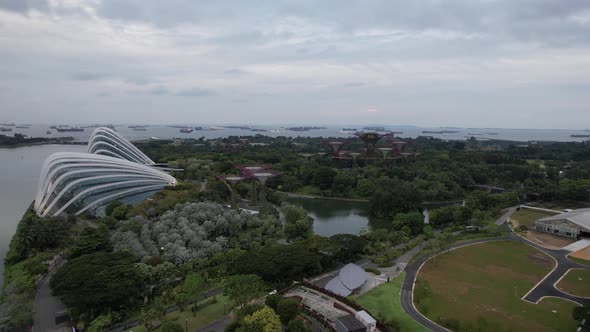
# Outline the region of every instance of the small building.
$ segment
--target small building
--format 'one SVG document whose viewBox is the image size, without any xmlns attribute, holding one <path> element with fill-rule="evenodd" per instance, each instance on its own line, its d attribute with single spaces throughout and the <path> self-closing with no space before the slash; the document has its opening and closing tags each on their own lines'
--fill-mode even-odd
<svg viewBox="0 0 590 332">
<path fill-rule="evenodd" d="M 535 222 L 534 227 L 535 231 L 552 234 L 553 235 L 572 238 L 589 237 L 590 235 L 590 208 L 584 208 L 571 211 L 539 219 L 539 220 Z"/>
<path fill-rule="evenodd" d="M 367 331 L 372 332 L 376 331 L 376 327 L 377 323 L 375 319 L 364 310 L 360 311 L 358 311 L 355 315 L 355 316 L 367 329 Z"/>
<path fill-rule="evenodd" d="M 349 314 L 349 315 L 342 316 L 336 319 L 335 326 L 338 332 L 367 332 L 367 327 L 353 315 Z"/>
<path fill-rule="evenodd" d="M 331 280 L 326 284 L 325 289 L 344 297 L 348 296 L 358 289 L 366 282 L 367 278 L 367 273 L 359 266 L 353 263 L 349 263 L 340 270 L 338 275 Z"/>
</svg>

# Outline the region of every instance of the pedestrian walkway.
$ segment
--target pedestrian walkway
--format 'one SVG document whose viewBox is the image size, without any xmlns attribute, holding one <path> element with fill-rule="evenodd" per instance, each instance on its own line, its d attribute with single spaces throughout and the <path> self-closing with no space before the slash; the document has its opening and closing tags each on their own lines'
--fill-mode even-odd
<svg viewBox="0 0 590 332">
<path fill-rule="evenodd" d="M 562 248 L 562 250 L 566 250 L 570 252 L 575 252 L 579 250 L 583 249 L 589 246 L 590 246 L 590 239 L 582 239 L 580 240 Z"/>
</svg>

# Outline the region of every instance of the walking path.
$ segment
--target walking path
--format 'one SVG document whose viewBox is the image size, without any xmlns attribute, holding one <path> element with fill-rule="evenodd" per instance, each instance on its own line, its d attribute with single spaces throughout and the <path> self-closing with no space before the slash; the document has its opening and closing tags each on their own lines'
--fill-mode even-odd
<svg viewBox="0 0 590 332">
<path fill-rule="evenodd" d="M 579 250 L 583 249 L 589 246 L 590 246 L 590 239 L 582 239 L 578 241 L 571 244 L 561 249 L 566 250 L 570 252 L 575 252 Z"/>
<path fill-rule="evenodd" d="M 59 331 L 69 326 L 69 319 L 56 325 L 56 317 L 58 314 L 67 316 L 66 306 L 61 301 L 58 297 L 53 296 L 49 284 L 50 279 L 58 268 L 64 264 L 66 260 L 62 260 L 61 256 L 55 256 L 55 264 L 50 270 L 48 274 L 41 279 L 34 303 L 34 319 L 33 332 L 46 332 Z"/>
</svg>

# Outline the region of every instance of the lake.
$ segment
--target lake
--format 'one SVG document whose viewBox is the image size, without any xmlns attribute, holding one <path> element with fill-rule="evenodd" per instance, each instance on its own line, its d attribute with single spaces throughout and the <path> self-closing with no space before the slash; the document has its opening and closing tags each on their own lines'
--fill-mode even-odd
<svg viewBox="0 0 590 332">
<path fill-rule="evenodd" d="M 328 199 L 319 199 L 296 197 L 289 197 L 285 200 L 293 205 L 301 207 L 307 211 L 308 215 L 314 219 L 313 229 L 315 234 L 328 237 L 337 234 L 351 234 L 358 235 L 363 232 L 379 228 L 392 229 L 393 227 L 391 220 L 370 217 L 369 208 L 369 203 L 364 202 L 344 201 Z M 462 202 L 443 202 L 439 203 L 425 203 L 423 212 L 425 223 L 428 223 L 429 217 L 429 210 L 448 205 L 460 205 Z"/>
<path fill-rule="evenodd" d="M 2 260 L 2 264 L 0 264 L 0 284 L 2 284 L 4 268 L 3 262 L 11 239 L 15 232 L 18 223 L 22 216 L 33 200 L 35 195 L 42 164 L 46 157 L 55 152 L 86 152 L 87 146 L 63 145 L 40 145 L 38 146 L 32 146 L 13 148 L 0 148 L 0 256 Z"/>
<path fill-rule="evenodd" d="M 369 213 L 369 203 L 337 200 L 290 197 L 286 201 L 294 205 L 301 207 L 307 211 L 309 216 L 314 219 L 313 228 L 315 234 L 328 237 L 337 234 L 353 234 L 357 235 L 362 232 L 367 231 L 374 227 L 381 228 L 386 227 L 383 221 L 370 218 Z"/>
</svg>

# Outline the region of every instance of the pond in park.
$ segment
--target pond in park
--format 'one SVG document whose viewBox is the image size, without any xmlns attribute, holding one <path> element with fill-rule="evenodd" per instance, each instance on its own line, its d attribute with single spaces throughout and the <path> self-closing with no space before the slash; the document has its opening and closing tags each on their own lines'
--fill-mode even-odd
<svg viewBox="0 0 590 332">
<path fill-rule="evenodd" d="M 294 205 L 301 207 L 307 211 L 309 216 L 314 219 L 313 228 L 315 234 L 328 237 L 337 234 L 353 234 L 357 235 L 370 230 L 378 228 L 392 229 L 392 224 L 391 220 L 376 218 L 370 216 L 370 206 L 368 202 L 362 202 L 338 200 L 326 199 L 319 199 L 299 197 L 289 197 L 286 201 Z M 429 214 L 428 209 L 431 209 L 455 203 L 440 203 L 436 204 L 425 204 L 423 213 L 425 216 L 425 223 L 427 223 Z"/>
</svg>

